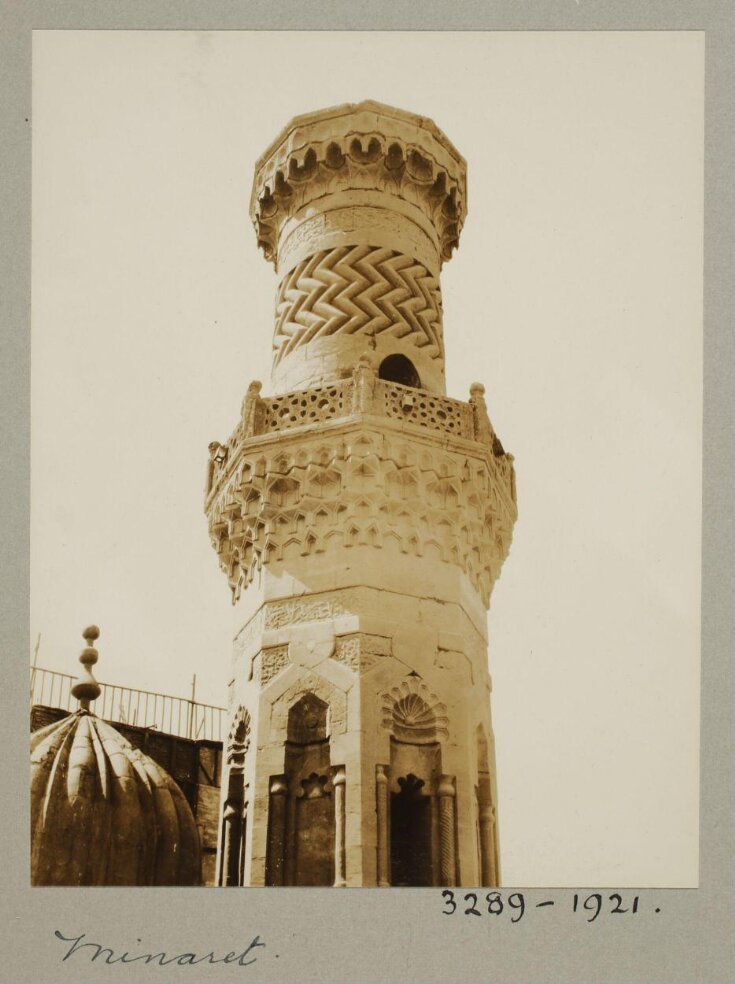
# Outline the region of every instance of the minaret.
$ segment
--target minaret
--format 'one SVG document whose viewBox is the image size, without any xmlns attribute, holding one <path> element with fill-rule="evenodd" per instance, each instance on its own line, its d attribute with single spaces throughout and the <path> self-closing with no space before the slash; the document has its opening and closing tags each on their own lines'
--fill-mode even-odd
<svg viewBox="0 0 735 984">
<path fill-rule="evenodd" d="M 431 120 L 370 101 L 295 117 L 257 162 L 250 209 L 260 246 L 275 268 L 278 280 L 270 396 L 261 395 L 261 382 L 250 383 L 236 430 L 226 444 L 211 443 L 205 506 L 212 541 L 230 585 L 235 613 L 234 649 L 229 695 L 231 727 L 225 762 L 218 871 L 220 885 L 499 885 L 494 739 L 491 725 L 486 615 L 494 582 L 509 548 L 516 511 L 513 463 L 492 430 L 481 384 L 472 385 L 467 403 L 446 395 L 440 271 L 456 247 L 466 212 L 466 163 Z"/>
</svg>

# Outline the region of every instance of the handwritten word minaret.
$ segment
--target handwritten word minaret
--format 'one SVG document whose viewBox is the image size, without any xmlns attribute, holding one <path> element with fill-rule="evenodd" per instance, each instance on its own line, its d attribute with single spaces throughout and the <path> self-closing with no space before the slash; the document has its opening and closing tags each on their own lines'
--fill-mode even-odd
<svg viewBox="0 0 735 984">
<path fill-rule="evenodd" d="M 440 270 L 457 245 L 466 211 L 466 163 L 431 120 L 371 101 L 296 117 L 257 162 L 250 210 L 259 244 L 277 274 L 272 374 L 266 396 L 257 380 L 249 385 L 236 429 L 226 444 L 211 443 L 205 504 L 211 538 L 232 593 L 236 624 L 230 690 L 231 730 L 226 744 L 218 869 L 221 885 L 463 886 L 499 884 L 496 782 L 488 665 L 487 616 L 491 592 L 510 545 L 516 510 L 513 463 L 490 426 L 482 384 L 472 384 L 467 402 L 446 396 Z M 461 325 L 447 339 L 459 348 Z"/>
</svg>

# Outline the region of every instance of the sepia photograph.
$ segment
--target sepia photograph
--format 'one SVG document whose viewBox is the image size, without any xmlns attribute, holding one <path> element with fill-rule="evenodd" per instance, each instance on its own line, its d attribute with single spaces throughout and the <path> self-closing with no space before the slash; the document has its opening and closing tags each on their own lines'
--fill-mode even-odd
<svg viewBox="0 0 735 984">
<path fill-rule="evenodd" d="M 32 50 L 31 588 L 30 661 L 31 811 L 28 881 L 34 886 L 460 888 L 696 888 L 699 881 L 703 314 L 704 36 L 699 32 L 319 32 L 36 30 Z"/>
</svg>

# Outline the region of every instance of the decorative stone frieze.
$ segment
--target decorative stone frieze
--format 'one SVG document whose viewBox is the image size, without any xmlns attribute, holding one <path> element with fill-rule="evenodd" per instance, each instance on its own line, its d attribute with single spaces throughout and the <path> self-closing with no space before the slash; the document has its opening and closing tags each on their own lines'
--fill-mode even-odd
<svg viewBox="0 0 735 984">
<path fill-rule="evenodd" d="M 260 673 L 260 681 L 261 685 L 265 685 L 284 668 L 289 664 L 289 653 L 287 644 L 286 645 L 263 649 L 261 654 Z"/>
<path fill-rule="evenodd" d="M 311 596 L 280 602 L 272 602 L 267 604 L 264 609 L 264 627 L 268 630 L 273 630 L 297 624 L 325 621 L 348 613 L 351 594 L 343 591 L 338 595 L 326 594 Z"/>
<path fill-rule="evenodd" d="M 387 637 L 362 633 L 356 633 L 337 637 L 333 659 L 343 663 L 357 673 L 365 672 L 377 664 L 382 658 L 391 654 L 391 640 Z"/>
</svg>

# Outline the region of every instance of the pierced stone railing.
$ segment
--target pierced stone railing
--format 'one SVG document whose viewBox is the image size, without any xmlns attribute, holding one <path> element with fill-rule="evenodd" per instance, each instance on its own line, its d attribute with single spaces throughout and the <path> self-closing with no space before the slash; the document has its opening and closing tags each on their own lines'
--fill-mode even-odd
<svg viewBox="0 0 735 984">
<path fill-rule="evenodd" d="M 374 391 L 374 404 L 376 412 L 389 418 L 406 422 L 434 431 L 438 431 L 473 440 L 475 436 L 472 406 L 467 403 L 389 382 L 378 380 Z"/>
<path fill-rule="evenodd" d="M 347 380 L 306 390 L 297 391 L 261 400 L 263 404 L 261 420 L 263 426 L 255 433 L 270 433 L 308 424 L 325 421 L 349 415 L 352 411 L 352 402 L 353 380 Z"/>
<path fill-rule="evenodd" d="M 472 405 L 466 403 L 399 384 L 376 379 L 368 399 L 358 405 L 358 385 L 351 379 L 331 384 L 263 399 L 257 415 L 257 425 L 250 436 L 278 432 L 296 427 L 348 416 L 356 412 L 362 412 L 410 423 L 424 428 L 474 440 L 475 436 Z"/>
</svg>

